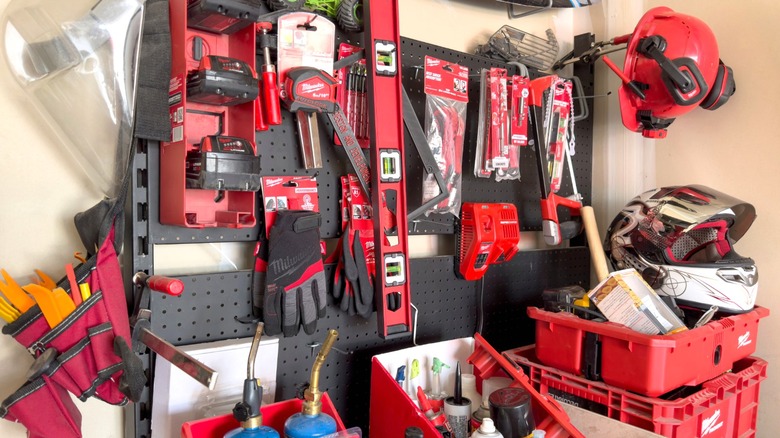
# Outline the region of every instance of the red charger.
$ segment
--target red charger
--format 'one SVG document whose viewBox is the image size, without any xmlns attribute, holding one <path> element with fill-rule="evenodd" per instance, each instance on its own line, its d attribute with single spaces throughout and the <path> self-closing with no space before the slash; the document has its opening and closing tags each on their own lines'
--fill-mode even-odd
<svg viewBox="0 0 780 438">
<path fill-rule="evenodd" d="M 520 240 L 519 219 L 515 205 L 506 203 L 463 203 L 461 213 L 457 241 L 456 260 L 458 277 L 468 280 L 477 280 L 483 277 L 489 265 L 508 261 L 517 253 Z"/>
</svg>

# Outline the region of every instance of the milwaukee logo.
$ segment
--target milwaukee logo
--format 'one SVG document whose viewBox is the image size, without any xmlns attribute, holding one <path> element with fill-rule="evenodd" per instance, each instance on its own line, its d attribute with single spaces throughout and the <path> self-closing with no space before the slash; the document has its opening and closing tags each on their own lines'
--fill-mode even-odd
<svg viewBox="0 0 780 438">
<path fill-rule="evenodd" d="M 719 408 L 712 416 L 703 420 L 701 424 L 701 436 L 703 437 L 706 435 L 719 429 L 723 426 L 723 421 L 718 422 L 720 419 L 720 410 Z"/>
<path fill-rule="evenodd" d="M 746 346 L 752 343 L 752 341 L 750 338 L 750 331 L 747 331 L 747 332 L 740 336 L 739 335 L 738 342 L 738 348 L 740 348 L 744 346 Z"/>
<path fill-rule="evenodd" d="M 309 258 L 310 254 L 301 252 L 293 256 L 274 260 L 268 264 L 268 272 L 285 272 L 285 275 L 294 273 L 303 267 L 305 261 Z"/>
<path fill-rule="evenodd" d="M 284 179 L 280 178 L 269 178 L 265 180 L 265 183 L 266 187 L 273 187 L 278 185 L 282 183 Z"/>
<path fill-rule="evenodd" d="M 312 84 L 308 83 L 302 83 L 300 89 L 298 90 L 302 93 L 313 93 L 322 89 L 325 87 L 325 83 L 320 82 Z"/>
</svg>

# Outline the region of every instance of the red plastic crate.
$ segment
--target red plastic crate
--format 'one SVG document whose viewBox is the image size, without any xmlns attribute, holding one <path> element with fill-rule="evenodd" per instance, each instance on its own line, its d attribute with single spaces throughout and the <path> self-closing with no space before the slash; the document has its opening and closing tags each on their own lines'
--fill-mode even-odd
<svg viewBox="0 0 780 438">
<path fill-rule="evenodd" d="M 601 345 L 601 377 L 605 383 L 642 394 L 655 397 L 682 386 L 693 386 L 707 381 L 729 370 L 735 362 L 755 353 L 759 319 L 769 315 L 769 309 L 758 307 L 747 313 L 726 317 L 709 323 L 699 328 L 671 335 L 645 335 L 617 323 L 587 321 L 567 312 L 554 313 L 529 306 L 526 313 L 536 321 L 536 355 L 542 363 L 572 374 L 581 375 L 581 367 L 584 350 L 584 337 L 587 332 L 598 334 Z"/>
<path fill-rule="evenodd" d="M 169 90 L 172 135 L 171 142 L 161 142 L 160 157 L 160 223 L 191 228 L 221 227 L 226 228 L 252 228 L 256 223 L 255 209 L 256 191 L 222 191 L 190 188 L 186 188 L 186 171 L 187 153 L 199 149 L 199 144 L 204 136 L 218 134 L 238 137 L 248 140 L 256 152 L 255 135 L 255 106 L 253 102 L 232 106 L 210 105 L 187 100 L 186 79 L 189 72 L 198 68 L 199 60 L 195 58 L 195 41 L 201 41 L 202 55 L 218 55 L 238 59 L 254 67 L 256 59 L 256 25 L 251 25 L 230 35 L 214 33 L 188 27 L 188 0 L 171 0 L 169 4 L 172 53 L 171 80 Z"/>
<path fill-rule="evenodd" d="M 440 438 L 441 436 L 398 384 L 379 360 L 375 356 L 372 360 L 370 407 L 370 438 L 393 438 L 402 436 L 407 427 L 416 426 L 423 430 L 425 438 Z M 482 379 L 497 376 L 513 378 L 516 383 L 512 385 L 525 388 L 532 395 L 532 408 L 537 429 L 546 430 L 546 438 L 585 437 L 571 423 L 568 416 L 554 399 L 543 396 L 533 388 L 527 377 L 487 343 L 480 335 L 476 334 L 474 338 L 474 348 L 467 361 L 472 364 L 480 386 Z"/>
<path fill-rule="evenodd" d="M 181 438 L 209 438 L 222 437 L 228 432 L 240 426 L 238 422 L 231 414 L 182 423 Z M 294 414 L 301 412 L 303 401 L 298 399 L 293 399 L 266 405 L 261 407 L 261 412 L 263 416 L 263 425 L 268 426 L 283 434 L 285 421 Z M 333 417 L 336 421 L 338 431 L 344 431 L 345 427 L 326 391 L 322 399 L 323 412 Z"/>
<path fill-rule="evenodd" d="M 759 403 L 760 382 L 766 378 L 767 362 L 755 357 L 747 357 L 734 363 L 732 371 L 702 384 L 701 389 L 689 396 L 671 400 L 646 397 L 600 382 L 594 382 L 538 363 L 533 345 L 504 352 L 504 356 L 519 367 L 526 369 L 533 385 L 540 393 L 549 395 L 557 399 L 670 438 L 704 437 L 708 438 L 737 437 L 743 438 L 755 436 Z"/>
</svg>

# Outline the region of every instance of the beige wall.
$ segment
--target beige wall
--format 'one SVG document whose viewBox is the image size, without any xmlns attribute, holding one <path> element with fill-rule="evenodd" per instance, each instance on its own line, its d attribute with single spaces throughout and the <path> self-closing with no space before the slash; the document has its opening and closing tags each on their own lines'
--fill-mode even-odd
<svg viewBox="0 0 780 438">
<path fill-rule="evenodd" d="M 680 118 L 669 128 L 669 137 L 656 145 L 657 181 L 659 185 L 699 183 L 710 186 L 754 204 L 759 215 L 752 228 L 736 246 L 739 253 L 755 258 L 760 274 L 758 304 L 776 311 L 780 306 L 780 296 L 775 289 L 780 281 L 780 263 L 777 257 L 780 236 L 774 226 L 775 215 L 780 215 L 780 204 L 777 199 L 780 182 L 780 150 L 776 137 L 776 116 L 780 99 L 780 88 L 774 79 L 780 63 L 777 56 L 780 51 L 780 41 L 777 37 L 777 26 L 780 21 L 780 4 L 767 0 L 738 3 L 672 0 L 668 1 L 648 1 L 648 6 L 666 5 L 675 10 L 698 17 L 709 25 L 717 36 L 721 59 L 733 68 L 738 90 L 728 104 L 713 112 L 698 109 Z M 775 314 L 762 322 L 760 326 L 757 355 L 770 362 L 769 377 L 762 385 L 759 421 L 759 437 L 775 436 L 780 427 L 777 409 L 780 402 L 780 378 L 778 368 L 780 337 L 780 318 Z"/>
<path fill-rule="evenodd" d="M 780 7 L 767 3 L 767 12 L 758 9 L 714 7 L 709 0 L 670 1 L 666 3 L 709 21 L 719 38 L 724 59 L 733 67 L 740 87 L 732 102 L 714 114 L 697 111 L 673 124 L 668 140 L 649 145 L 621 128 L 614 97 L 597 101 L 594 159 L 594 203 L 602 226 L 629 197 L 654 184 L 698 182 L 711 185 L 756 204 L 760 218 L 739 246 L 740 251 L 756 258 L 762 270 L 762 293 L 758 302 L 773 308 L 775 298 L 769 286 L 778 274 L 772 271 L 770 226 L 773 207 L 771 195 L 778 177 L 771 171 L 779 153 L 772 143 L 770 128 L 778 95 L 771 83 L 772 54 L 780 53 L 769 31 Z M 6 204 L 0 211 L 0 266 L 19 277 L 29 275 L 34 267 L 47 270 L 54 276 L 62 276 L 64 263 L 81 245 L 72 226 L 72 215 L 94 204 L 102 196 L 92 188 L 49 132 L 36 121 L 34 111 L 16 84 L 7 75 L 4 57 L 0 57 L 0 197 Z M 631 0 L 606 0 L 604 4 L 577 11 L 548 12 L 519 20 L 508 21 L 504 6 L 492 0 L 400 0 L 402 35 L 463 51 L 470 51 L 503 24 L 509 24 L 540 36 L 551 26 L 563 42 L 572 35 L 591 30 L 599 37 L 631 31 L 636 15 L 644 9 Z M 25 350 L 5 335 L 0 340 L 0 381 L 0 400 L 18 387 L 31 360 Z M 120 437 L 122 433 L 121 410 L 99 402 L 77 403 L 83 412 L 85 437 Z M 777 391 L 780 380 L 770 377 L 762 392 L 762 430 L 769 432 L 780 427 L 769 408 L 777 407 Z M 758 354 L 774 363 L 777 354 L 769 347 L 777 342 L 778 325 L 773 318 L 763 323 Z M 597 72 L 597 94 L 618 86 L 599 64 Z M 25 437 L 23 427 L 0 420 L 0 437 Z M 651 151 L 657 150 L 657 172 Z M 0 0 L 1 11 L 11 0 Z"/>
</svg>

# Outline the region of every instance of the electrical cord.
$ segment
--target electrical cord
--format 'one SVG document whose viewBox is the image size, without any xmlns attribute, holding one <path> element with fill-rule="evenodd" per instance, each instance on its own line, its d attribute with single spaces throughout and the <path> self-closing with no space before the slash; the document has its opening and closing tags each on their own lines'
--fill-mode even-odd
<svg viewBox="0 0 780 438">
<path fill-rule="evenodd" d="M 477 333 L 482 334 L 484 323 L 484 309 L 483 305 L 484 291 L 484 276 L 479 281 L 478 305 L 477 316 Z"/>
</svg>

